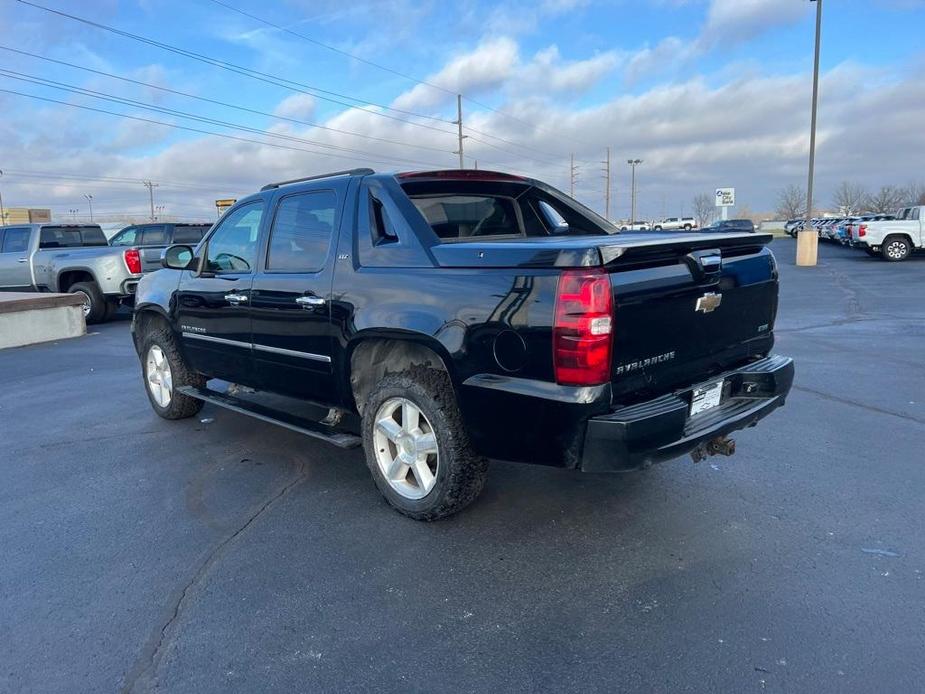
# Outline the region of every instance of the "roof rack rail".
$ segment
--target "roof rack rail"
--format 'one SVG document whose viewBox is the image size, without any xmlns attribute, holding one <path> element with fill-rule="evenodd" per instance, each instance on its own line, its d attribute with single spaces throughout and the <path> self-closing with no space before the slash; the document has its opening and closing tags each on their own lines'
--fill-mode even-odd
<svg viewBox="0 0 925 694">
<path fill-rule="evenodd" d="M 374 174 L 374 170 L 370 168 L 357 168 L 353 169 L 333 172 L 300 178 L 273 183 L 269 183 L 261 188 L 262 191 L 278 188 L 282 186 L 297 183 L 314 180 L 340 176 L 360 176 Z"/>
</svg>

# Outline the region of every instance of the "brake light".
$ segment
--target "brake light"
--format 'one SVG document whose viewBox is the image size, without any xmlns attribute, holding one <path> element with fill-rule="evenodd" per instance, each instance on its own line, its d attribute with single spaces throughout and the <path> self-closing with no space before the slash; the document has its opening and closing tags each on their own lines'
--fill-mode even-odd
<svg viewBox="0 0 925 694">
<path fill-rule="evenodd" d="M 553 357 L 556 382 L 565 385 L 598 385 L 609 381 L 611 369 L 612 315 L 613 306 L 611 285 L 608 274 L 602 270 L 567 270 L 559 277 L 553 333 Z"/>
<path fill-rule="evenodd" d="M 128 270 L 132 274 L 142 274 L 142 266 L 139 249 L 132 248 L 124 251 L 123 255 L 125 264 Z"/>
<path fill-rule="evenodd" d="M 858 228 L 858 237 L 862 237 L 866 236 L 867 229 L 867 225 L 865 224 L 860 224 Z"/>
</svg>

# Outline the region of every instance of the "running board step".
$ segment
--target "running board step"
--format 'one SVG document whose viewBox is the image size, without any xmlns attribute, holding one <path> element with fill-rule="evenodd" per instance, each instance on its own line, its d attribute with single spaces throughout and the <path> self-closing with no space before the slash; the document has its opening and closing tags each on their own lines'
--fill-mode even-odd
<svg viewBox="0 0 925 694">
<path fill-rule="evenodd" d="M 305 435 L 320 439 L 342 448 L 353 448 L 361 445 L 361 438 L 352 434 L 333 431 L 321 423 L 299 417 L 255 403 L 224 394 L 210 389 L 185 386 L 176 389 L 178 393 L 204 401 L 229 410 L 280 426 Z"/>
</svg>

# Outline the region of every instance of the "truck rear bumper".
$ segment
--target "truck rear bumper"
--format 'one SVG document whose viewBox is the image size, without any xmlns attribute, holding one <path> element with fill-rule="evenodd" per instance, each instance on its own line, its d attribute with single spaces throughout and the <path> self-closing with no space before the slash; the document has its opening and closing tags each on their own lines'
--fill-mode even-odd
<svg viewBox="0 0 925 694">
<path fill-rule="evenodd" d="M 771 356 L 717 376 L 712 382 L 723 381 L 722 398 L 719 405 L 690 417 L 692 387 L 645 402 L 617 409 L 605 415 L 592 417 L 588 420 L 579 465 L 580 470 L 591 472 L 608 472 L 632 470 L 654 463 L 683 456 L 707 441 L 753 425 L 783 404 L 791 388 L 794 372 L 793 359 L 780 356 Z"/>
</svg>

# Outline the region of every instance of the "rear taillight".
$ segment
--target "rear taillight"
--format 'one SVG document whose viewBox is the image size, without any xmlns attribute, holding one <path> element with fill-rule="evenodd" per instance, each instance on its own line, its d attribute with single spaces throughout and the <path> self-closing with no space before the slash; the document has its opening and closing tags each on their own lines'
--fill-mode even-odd
<svg viewBox="0 0 925 694">
<path fill-rule="evenodd" d="M 553 334 L 553 356 L 556 381 L 560 384 L 585 386 L 605 383 L 610 380 L 613 309 L 612 291 L 608 274 L 602 270 L 568 270 L 559 277 Z"/>
<path fill-rule="evenodd" d="M 858 228 L 858 237 L 862 237 L 866 236 L 867 229 L 867 225 L 865 224 L 860 224 Z"/>
<path fill-rule="evenodd" d="M 128 270 L 132 274 L 141 274 L 142 270 L 142 265 L 139 250 L 132 248 L 124 251 L 123 255 L 125 264 Z"/>
</svg>

